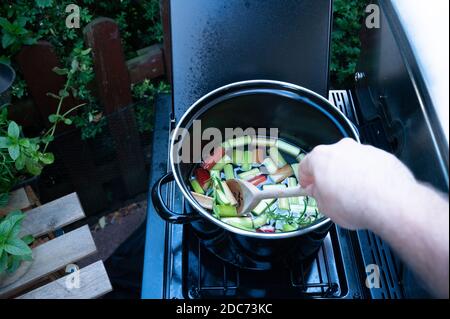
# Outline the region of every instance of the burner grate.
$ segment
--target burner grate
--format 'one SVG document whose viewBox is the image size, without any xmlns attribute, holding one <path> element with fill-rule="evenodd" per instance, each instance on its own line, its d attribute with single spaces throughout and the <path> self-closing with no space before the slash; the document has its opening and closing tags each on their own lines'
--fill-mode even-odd
<svg viewBox="0 0 450 319">
<path fill-rule="evenodd" d="M 316 258 L 306 264 L 300 264 L 290 268 L 262 271 L 243 270 L 222 261 L 205 249 L 194 235 L 190 233 L 188 237 L 190 242 L 194 242 L 185 252 L 187 257 L 185 263 L 188 274 L 186 283 L 188 287 L 187 296 L 192 299 L 211 298 L 252 297 L 313 298 L 336 298 L 341 296 L 342 292 L 335 262 L 330 234 L 327 236 Z M 184 230 L 189 232 L 189 228 Z"/>
<path fill-rule="evenodd" d="M 315 261 L 317 269 L 318 279 L 316 282 L 309 282 L 305 276 L 305 272 L 304 265 L 300 264 L 298 269 L 290 271 L 291 277 L 291 285 L 296 288 L 300 289 L 302 292 L 310 294 L 312 296 L 331 298 L 339 292 L 339 286 L 337 282 L 333 282 L 331 275 L 329 261 L 322 256 L 326 256 L 326 245 L 324 244 L 321 249 L 321 251 Z"/>
</svg>

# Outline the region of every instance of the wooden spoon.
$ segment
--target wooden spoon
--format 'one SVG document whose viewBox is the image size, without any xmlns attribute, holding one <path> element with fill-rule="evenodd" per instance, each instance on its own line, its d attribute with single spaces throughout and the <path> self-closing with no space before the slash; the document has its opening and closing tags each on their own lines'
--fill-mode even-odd
<svg viewBox="0 0 450 319">
<path fill-rule="evenodd" d="M 260 190 L 252 184 L 243 180 L 231 179 L 226 181 L 227 184 L 237 201 L 237 210 L 238 214 L 250 212 L 264 199 L 281 198 L 289 197 L 306 196 L 304 189 L 299 186 L 282 188 L 272 189 Z"/>
</svg>

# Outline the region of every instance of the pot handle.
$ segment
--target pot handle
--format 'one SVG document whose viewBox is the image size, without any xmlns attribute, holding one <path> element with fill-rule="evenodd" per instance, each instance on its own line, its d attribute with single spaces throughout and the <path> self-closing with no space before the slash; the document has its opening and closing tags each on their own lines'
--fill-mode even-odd
<svg viewBox="0 0 450 319">
<path fill-rule="evenodd" d="M 200 215 L 194 214 L 178 214 L 169 209 L 163 199 L 162 194 L 162 186 L 174 180 L 174 176 L 172 172 L 169 172 L 161 177 L 154 185 L 152 189 L 152 199 L 153 205 L 156 211 L 161 218 L 167 222 L 175 224 L 185 224 L 201 219 Z"/>
</svg>

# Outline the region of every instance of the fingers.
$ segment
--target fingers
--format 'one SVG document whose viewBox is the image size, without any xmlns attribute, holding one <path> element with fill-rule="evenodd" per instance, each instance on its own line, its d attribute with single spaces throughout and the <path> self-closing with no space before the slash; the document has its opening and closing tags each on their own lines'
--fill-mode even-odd
<svg viewBox="0 0 450 319">
<path fill-rule="evenodd" d="M 330 159 L 335 151 L 344 152 L 345 154 L 345 149 L 352 146 L 357 143 L 351 138 L 345 138 L 334 144 L 330 145 L 318 145 L 308 154 L 305 157 L 301 162 L 299 166 L 299 182 L 301 186 L 305 189 L 311 188 L 315 183 L 320 176 L 316 176 L 317 172 L 320 172 L 320 174 L 325 175 L 329 170 Z"/>
<path fill-rule="evenodd" d="M 307 188 L 309 186 L 314 184 L 315 178 L 315 173 L 317 164 L 321 159 L 322 154 L 324 153 L 324 148 L 327 146 L 320 145 L 317 146 L 308 154 L 305 157 L 301 162 L 299 166 L 299 174 L 300 184 L 303 188 Z"/>
</svg>

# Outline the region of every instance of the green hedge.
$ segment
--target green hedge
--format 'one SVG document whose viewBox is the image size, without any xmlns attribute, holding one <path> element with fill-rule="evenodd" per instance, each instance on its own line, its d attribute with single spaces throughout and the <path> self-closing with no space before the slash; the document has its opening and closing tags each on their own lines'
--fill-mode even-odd
<svg viewBox="0 0 450 319">
<path fill-rule="evenodd" d="M 16 0 L 14 1 L 3 1 L 0 5 L 0 21 L 2 45 L 0 55 L 0 61 L 9 63 L 13 55 L 19 51 L 22 45 L 34 43 L 37 39 L 45 39 L 51 41 L 64 64 L 70 63 L 73 55 L 84 48 L 82 29 L 69 29 L 65 27 L 65 7 L 75 1 L 69 0 Z M 75 2 L 81 7 L 81 24 L 85 25 L 97 16 L 107 16 L 116 20 L 120 28 L 126 57 L 131 58 L 135 56 L 138 49 L 162 41 L 162 31 L 159 12 L 159 0 L 146 0 L 140 1 L 132 0 L 110 1 L 80 0 Z M 330 72 L 332 87 L 338 88 L 352 85 L 356 65 L 360 50 L 360 44 L 358 34 L 364 14 L 364 9 L 367 4 L 368 0 L 333 0 L 334 18 L 332 40 L 332 54 Z M 87 85 L 93 79 L 92 60 L 87 56 L 80 66 L 84 69 L 74 81 L 74 93 L 81 99 L 88 101 L 88 105 L 83 112 L 74 122 L 83 129 L 84 137 L 91 137 L 101 130 L 101 123 L 92 124 L 92 120 L 101 110 Z M 27 95 L 26 85 L 19 74 L 13 88 L 13 96 L 20 98 Z M 136 92 L 147 88 L 150 95 L 154 94 L 157 86 L 152 86 L 147 83 L 143 87 L 132 90 Z"/>
<path fill-rule="evenodd" d="M 330 70 L 331 84 L 333 88 L 348 88 L 352 86 L 356 67 L 360 52 L 360 47 L 359 32 L 361 28 L 361 24 L 365 15 L 365 8 L 370 1 L 365 0 L 333 0 L 333 12 L 334 18 L 333 22 L 332 45 L 332 53 Z"/>
<path fill-rule="evenodd" d="M 159 5 L 159 0 L 150 0 L 140 1 L 132 0 L 110 1 L 80 0 L 16 0 L 14 1 L 2 1 L 0 5 L 0 33 L 1 41 L 0 62 L 11 63 L 17 71 L 13 57 L 23 46 L 35 43 L 38 39 L 44 39 L 52 43 L 63 65 L 69 68 L 73 57 L 85 49 L 83 37 L 83 27 L 96 17 L 103 16 L 115 19 L 119 25 L 126 59 L 136 56 L 136 50 L 162 41 L 162 27 L 160 22 Z M 86 102 L 86 106 L 71 121 L 82 130 L 82 138 L 93 138 L 105 128 L 106 121 L 101 115 L 102 109 L 99 105 L 97 100 L 91 92 L 89 84 L 94 78 L 91 55 L 85 55 L 79 61 L 78 71 L 72 80 L 70 91 L 75 97 Z M 66 6 L 75 2 L 80 8 L 80 22 L 81 28 L 67 28 L 65 23 L 68 13 L 65 12 Z M 134 87 L 132 92 L 139 92 L 139 96 L 135 95 L 136 100 L 142 97 L 151 99 L 161 86 L 166 90 L 166 86 L 155 83 L 155 85 L 145 82 Z M 13 86 L 12 94 L 14 98 L 19 99 L 28 95 L 26 84 L 18 71 L 16 80 Z M 146 123 L 151 113 L 151 108 L 142 103 L 138 106 L 143 108 L 136 113 L 143 118 L 138 120 L 139 123 Z M 143 132 L 150 129 L 148 124 L 139 127 Z"/>
</svg>

